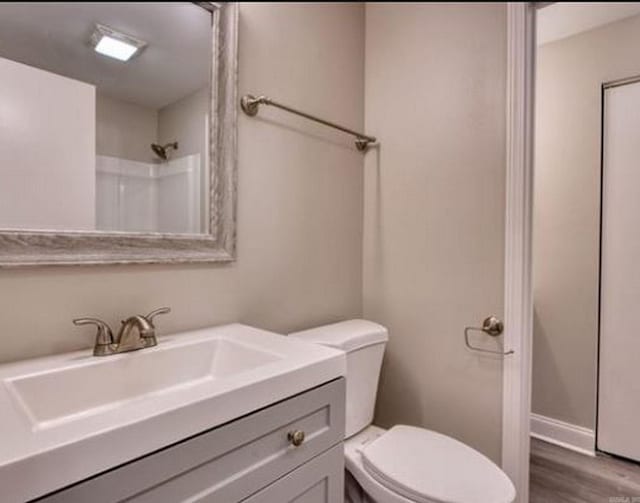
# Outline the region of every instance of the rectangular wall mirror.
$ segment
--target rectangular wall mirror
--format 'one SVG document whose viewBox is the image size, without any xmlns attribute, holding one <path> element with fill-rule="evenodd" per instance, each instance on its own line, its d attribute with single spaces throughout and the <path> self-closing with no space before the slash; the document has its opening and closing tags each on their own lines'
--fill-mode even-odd
<svg viewBox="0 0 640 503">
<path fill-rule="evenodd" d="M 153 3 L 130 2 L 116 3 L 0 3 L 0 266 L 80 264 L 230 261 L 234 256 L 237 47 L 237 5 L 181 2 Z"/>
</svg>

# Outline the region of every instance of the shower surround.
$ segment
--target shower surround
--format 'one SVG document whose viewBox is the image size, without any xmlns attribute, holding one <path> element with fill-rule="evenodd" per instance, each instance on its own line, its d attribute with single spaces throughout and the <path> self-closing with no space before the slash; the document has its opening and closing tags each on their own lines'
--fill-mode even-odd
<svg viewBox="0 0 640 503">
<path fill-rule="evenodd" d="M 193 154 L 158 163 L 133 161 L 109 156 L 96 155 L 96 229 L 106 231 L 158 232 L 167 233 L 201 233 L 202 227 L 201 199 L 202 201 L 200 158 L 200 154 Z"/>
</svg>

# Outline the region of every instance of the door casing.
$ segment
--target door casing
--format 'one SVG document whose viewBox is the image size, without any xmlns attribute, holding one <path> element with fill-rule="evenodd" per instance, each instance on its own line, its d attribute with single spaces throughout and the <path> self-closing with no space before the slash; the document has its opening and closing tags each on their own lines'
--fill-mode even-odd
<svg viewBox="0 0 640 503">
<path fill-rule="evenodd" d="M 503 401 L 502 466 L 516 487 L 518 503 L 527 503 L 529 498 L 530 419 L 531 409 L 531 373 L 533 301 L 531 271 L 532 267 L 533 161 L 534 127 L 535 39 L 535 11 L 538 6 L 537 2 L 509 2 L 507 8 L 507 91 L 506 191 L 505 256 L 505 324 L 504 340 L 505 349 L 513 350 L 515 354 L 505 357 L 503 372 Z"/>
</svg>

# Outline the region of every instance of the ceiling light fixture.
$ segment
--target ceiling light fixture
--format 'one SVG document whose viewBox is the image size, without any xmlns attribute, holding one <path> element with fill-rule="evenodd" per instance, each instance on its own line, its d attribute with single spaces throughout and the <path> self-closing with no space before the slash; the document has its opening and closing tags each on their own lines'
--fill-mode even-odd
<svg viewBox="0 0 640 503">
<path fill-rule="evenodd" d="M 96 24 L 94 31 L 91 36 L 90 42 L 96 52 L 115 59 L 125 62 L 129 60 L 135 55 L 139 54 L 148 44 L 144 41 L 117 31 L 104 25 Z"/>
</svg>

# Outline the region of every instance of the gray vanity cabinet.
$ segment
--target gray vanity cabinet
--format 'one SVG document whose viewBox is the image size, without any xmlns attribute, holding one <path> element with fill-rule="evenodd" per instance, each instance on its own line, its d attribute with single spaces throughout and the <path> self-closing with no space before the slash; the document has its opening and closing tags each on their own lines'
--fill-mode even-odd
<svg viewBox="0 0 640 503">
<path fill-rule="evenodd" d="M 48 503 L 110 503 L 123 501 L 141 503 L 215 502 L 220 503 L 246 502 L 251 503 L 337 503 L 342 501 L 343 487 L 343 447 L 345 412 L 345 381 L 341 378 L 328 383 L 203 433 L 38 500 Z M 297 447 L 289 434 L 304 431 L 304 441 Z"/>
<path fill-rule="evenodd" d="M 338 445 L 308 462 L 242 502 L 247 503 L 324 503 L 343 502 L 344 471 L 343 466 L 344 453 L 342 445 Z"/>
</svg>

